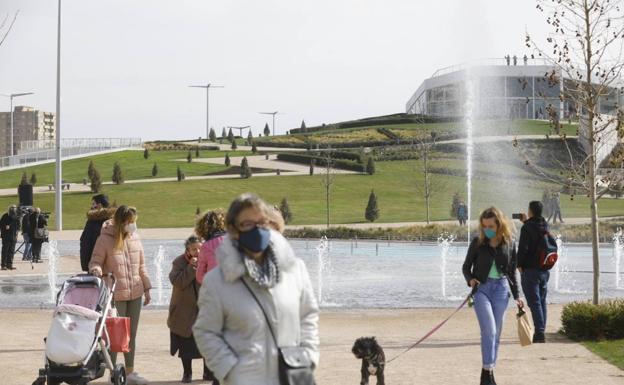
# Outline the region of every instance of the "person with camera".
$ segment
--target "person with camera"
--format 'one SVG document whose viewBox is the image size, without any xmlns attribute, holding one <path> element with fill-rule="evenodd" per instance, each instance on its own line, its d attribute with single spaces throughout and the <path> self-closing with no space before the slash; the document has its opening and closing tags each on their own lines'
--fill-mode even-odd
<svg viewBox="0 0 624 385">
<path fill-rule="evenodd" d="M 550 276 L 550 271 L 541 269 L 538 252 L 543 238 L 548 231 L 548 224 L 542 215 L 543 211 L 543 204 L 539 201 L 531 201 L 529 204 L 528 215 L 524 214 L 520 214 L 520 220 L 524 223 L 521 229 L 517 255 L 518 255 L 518 269 L 521 274 L 521 285 L 532 315 L 535 331 L 533 339 L 534 343 L 545 343 L 545 329 L 547 317 L 547 306 L 546 302 L 548 281 Z"/>
<path fill-rule="evenodd" d="M 32 253 L 32 263 L 42 263 L 41 254 L 42 244 L 48 241 L 48 236 L 47 221 L 48 215 L 41 212 L 41 209 L 37 207 L 33 211 L 29 216 L 30 228 L 28 235 L 31 240 L 32 245 L 31 249 Z"/>
<path fill-rule="evenodd" d="M 27 210 L 22 217 L 21 228 L 22 235 L 24 242 L 23 261 L 30 261 L 32 258 L 32 245 L 31 240 L 29 235 L 30 223 L 30 212 L 31 211 Z"/>
<path fill-rule="evenodd" d="M 17 240 L 17 235 L 19 228 L 19 217 L 17 208 L 14 204 L 8 207 L 8 212 L 4 214 L 0 220 L 0 236 L 2 239 L 1 266 L 1 270 L 13 270 L 17 269 L 13 265 L 13 257 L 15 252 L 15 248 Z"/>
</svg>

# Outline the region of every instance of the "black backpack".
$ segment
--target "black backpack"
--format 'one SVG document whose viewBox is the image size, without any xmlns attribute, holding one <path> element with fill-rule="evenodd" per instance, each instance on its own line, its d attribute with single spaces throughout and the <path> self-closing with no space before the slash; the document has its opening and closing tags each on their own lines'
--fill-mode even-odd
<svg viewBox="0 0 624 385">
<path fill-rule="evenodd" d="M 558 247 L 555 238 L 547 231 L 543 231 L 539 240 L 537 250 L 537 255 L 539 259 L 539 267 L 543 270 L 550 270 L 556 263 L 558 259 Z"/>
</svg>

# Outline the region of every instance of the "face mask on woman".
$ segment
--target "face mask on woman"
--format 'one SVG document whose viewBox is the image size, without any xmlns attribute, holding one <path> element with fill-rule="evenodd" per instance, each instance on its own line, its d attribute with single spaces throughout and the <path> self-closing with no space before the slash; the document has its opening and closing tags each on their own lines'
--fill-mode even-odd
<svg viewBox="0 0 624 385">
<path fill-rule="evenodd" d="M 128 234 L 132 234 L 137 231 L 137 227 L 136 223 L 130 223 L 125 225 L 124 229 Z"/>
<path fill-rule="evenodd" d="M 495 230 L 489 229 L 484 229 L 484 233 L 485 235 L 488 239 L 492 239 L 496 237 L 497 233 Z"/>
<path fill-rule="evenodd" d="M 270 238 L 270 230 L 262 227 L 257 227 L 245 232 L 241 232 L 239 238 L 239 245 L 250 251 L 255 253 L 262 252 L 266 250 L 269 244 Z"/>
</svg>

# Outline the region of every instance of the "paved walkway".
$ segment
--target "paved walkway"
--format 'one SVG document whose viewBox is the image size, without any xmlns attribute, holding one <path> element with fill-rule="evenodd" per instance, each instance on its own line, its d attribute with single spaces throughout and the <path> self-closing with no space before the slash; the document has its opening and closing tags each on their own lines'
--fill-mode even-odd
<svg viewBox="0 0 624 385">
<path fill-rule="evenodd" d="M 321 360 L 316 373 L 318 385 L 359 384 L 360 364 L 350 352 L 354 340 L 361 336 L 375 336 L 385 350 L 388 360 L 425 334 L 430 328 L 448 315 L 450 309 L 416 309 L 412 310 L 391 310 L 323 311 L 320 318 Z M 496 376 L 499 384 L 512 385 L 540 384 L 557 385 L 620 385 L 624 383 L 624 372 L 600 359 L 582 346 L 556 334 L 559 324 L 560 306 L 550 306 L 550 323 L 547 336 L 549 343 L 521 348 L 518 344 L 514 317 L 511 311 L 507 312 Z M 386 383 L 395 385 L 434 384 L 454 385 L 477 384 L 480 372 L 480 353 L 478 324 L 472 310 L 464 309 L 444 327 L 418 347 L 386 366 Z M 3 385 L 22 385 L 31 383 L 42 365 L 43 341 L 49 327 L 52 314 L 51 310 L 16 310 L 0 311 L 0 371 Z M 152 310 L 148 306 L 142 312 L 137 340 L 136 370 L 156 385 L 178 385 L 182 372 L 179 359 L 169 355 L 169 332 L 166 326 L 167 310 Z M 201 377 L 201 360 L 194 360 L 194 378 Z M 107 383 L 107 376 L 94 383 L 101 384 Z M 208 384 L 197 379 L 195 384 Z"/>
</svg>

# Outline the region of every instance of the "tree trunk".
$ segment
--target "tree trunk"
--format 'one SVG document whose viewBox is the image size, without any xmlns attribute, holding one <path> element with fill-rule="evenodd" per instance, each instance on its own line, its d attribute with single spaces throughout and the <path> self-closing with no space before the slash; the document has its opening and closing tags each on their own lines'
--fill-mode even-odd
<svg viewBox="0 0 624 385">
<path fill-rule="evenodd" d="M 598 211 L 596 185 L 596 160 L 595 155 L 596 151 L 595 146 L 593 119 L 594 115 L 591 111 L 589 115 L 588 129 L 589 145 L 590 152 L 588 161 L 589 173 L 589 182 L 590 180 L 589 191 L 591 218 L 592 254 L 593 268 L 593 303 L 598 305 L 600 298 L 600 279 L 599 240 Z"/>
<path fill-rule="evenodd" d="M 424 149 L 424 162 L 425 184 L 425 189 L 426 211 L 426 220 L 427 224 L 430 224 L 430 186 L 429 182 L 428 161 L 428 150 L 425 146 Z"/>
</svg>

